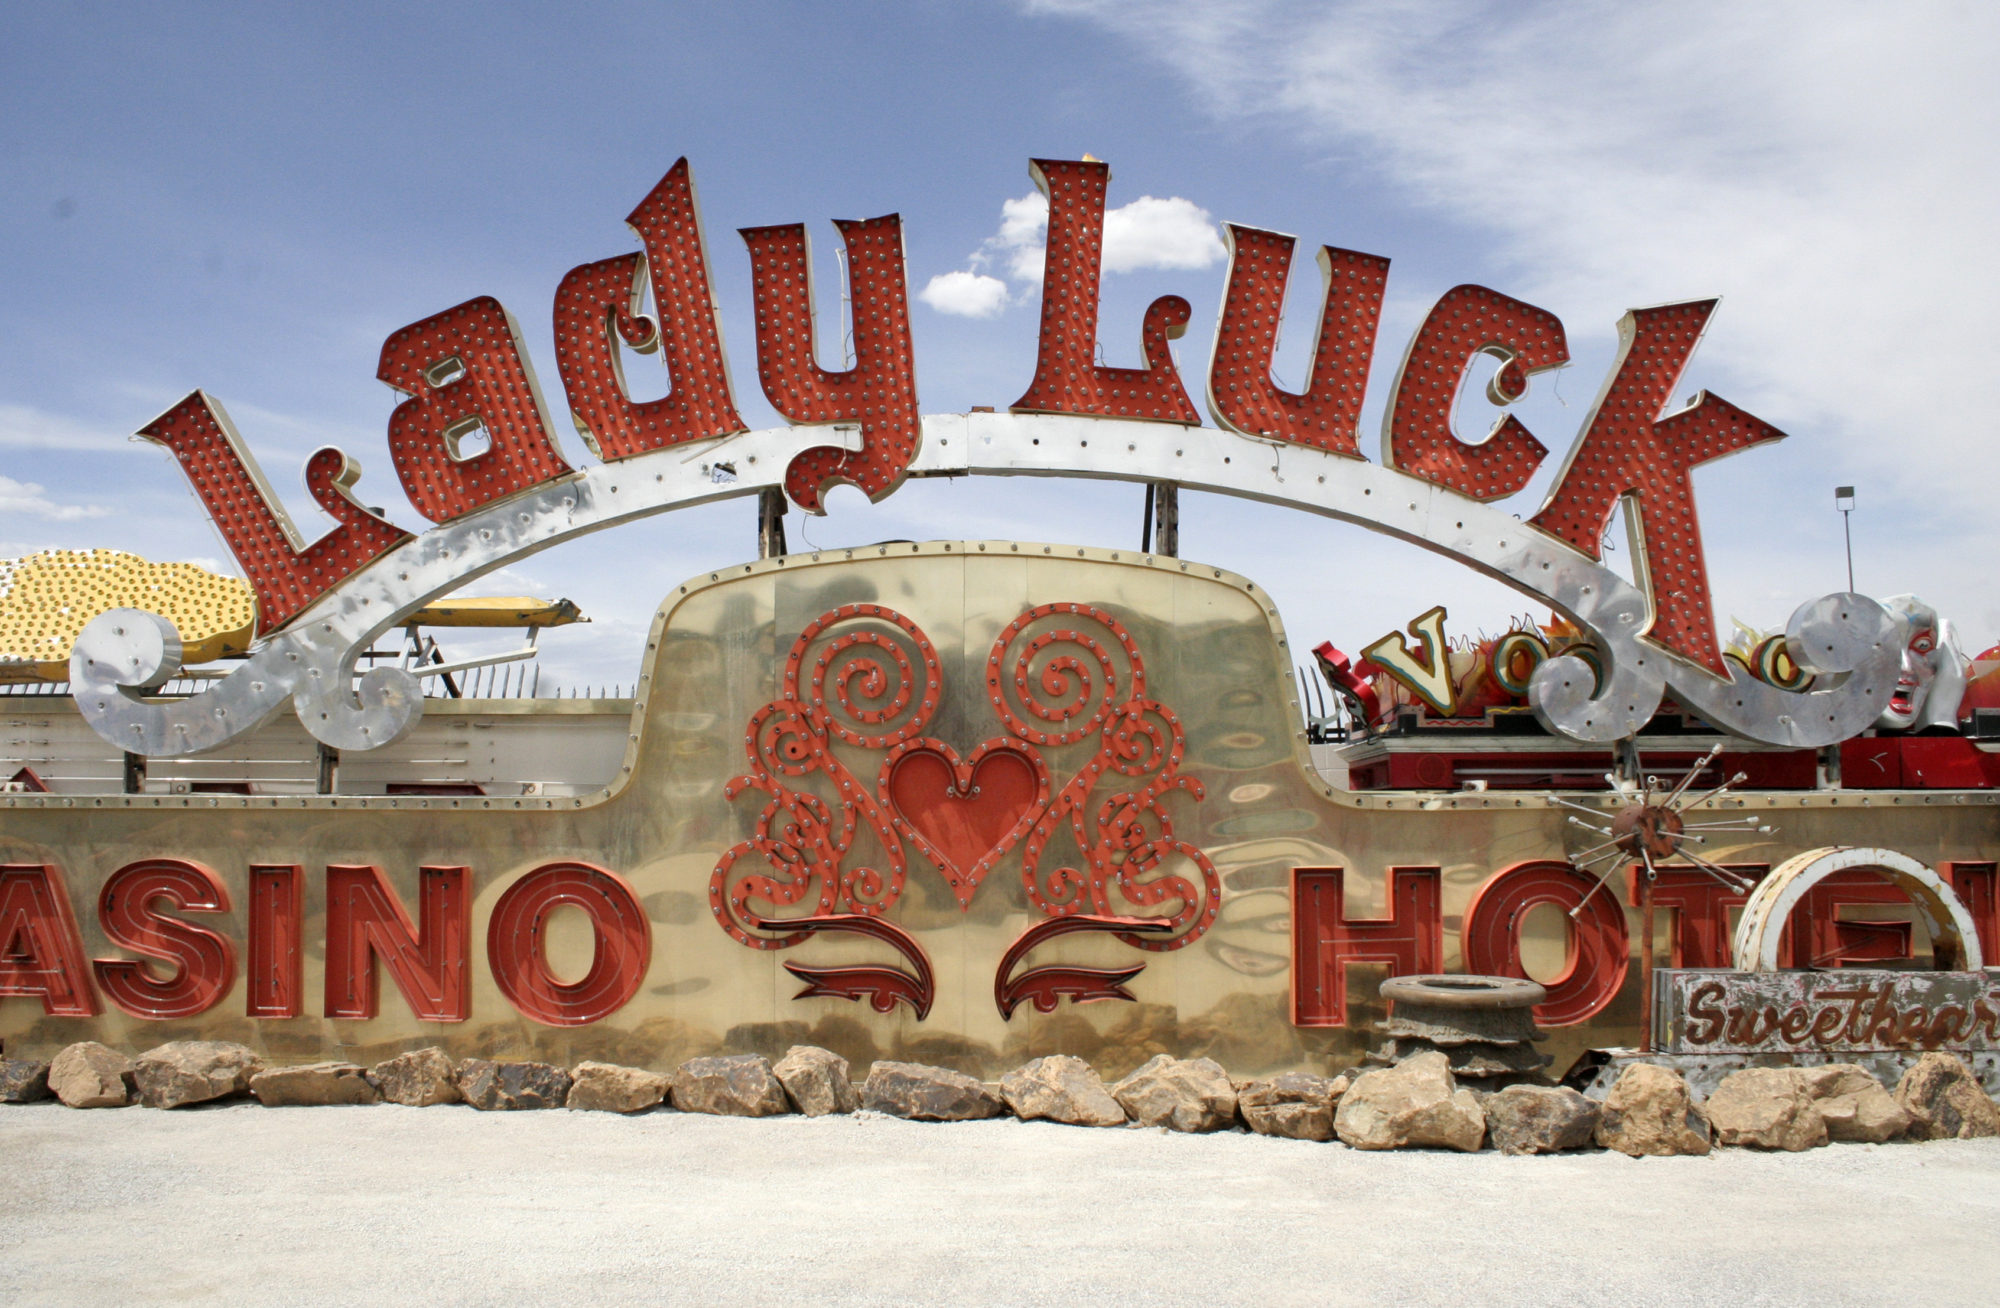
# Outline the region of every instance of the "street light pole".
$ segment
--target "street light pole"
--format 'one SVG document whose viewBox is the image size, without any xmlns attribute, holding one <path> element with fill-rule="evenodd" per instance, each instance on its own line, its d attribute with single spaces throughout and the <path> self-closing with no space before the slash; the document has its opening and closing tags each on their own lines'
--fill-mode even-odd
<svg viewBox="0 0 2000 1308">
<path fill-rule="evenodd" d="M 1854 507 L 1855 491 L 1854 486 L 1840 486 L 1835 488 L 1835 503 L 1837 510 L 1843 515 L 1843 527 L 1846 549 L 1848 591 L 1853 593 L 1854 585 L 1851 534 L 1851 513 Z"/>
</svg>

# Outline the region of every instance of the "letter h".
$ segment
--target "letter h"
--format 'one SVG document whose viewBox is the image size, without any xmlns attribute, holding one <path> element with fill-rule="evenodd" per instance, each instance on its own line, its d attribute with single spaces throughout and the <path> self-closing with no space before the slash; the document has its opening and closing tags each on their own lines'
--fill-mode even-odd
<svg viewBox="0 0 2000 1308">
<path fill-rule="evenodd" d="M 1377 919 L 1350 919 L 1344 912 L 1344 871 L 1340 868 L 1298 868 L 1294 870 L 1293 911 L 1293 1022 L 1304 1027 L 1345 1027 L 1347 970 L 1351 963 L 1385 964 L 1393 975 L 1436 973 L 1442 970 L 1441 874 L 1438 868 L 1399 868 L 1390 870 L 1390 917 Z"/>
</svg>

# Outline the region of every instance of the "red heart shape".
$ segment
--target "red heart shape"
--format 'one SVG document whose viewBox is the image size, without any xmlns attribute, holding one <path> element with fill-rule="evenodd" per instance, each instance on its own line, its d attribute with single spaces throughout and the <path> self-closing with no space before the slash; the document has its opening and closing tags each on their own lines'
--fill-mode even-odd
<svg viewBox="0 0 2000 1308">
<path fill-rule="evenodd" d="M 983 743 L 963 762 L 949 744 L 933 739 L 911 740 L 897 747 L 884 762 L 878 786 L 893 812 L 895 824 L 944 874 L 963 910 L 968 907 L 984 875 L 1030 830 L 1048 804 L 1049 790 L 1046 767 L 1039 755 L 1008 738 L 997 738 Z"/>
</svg>

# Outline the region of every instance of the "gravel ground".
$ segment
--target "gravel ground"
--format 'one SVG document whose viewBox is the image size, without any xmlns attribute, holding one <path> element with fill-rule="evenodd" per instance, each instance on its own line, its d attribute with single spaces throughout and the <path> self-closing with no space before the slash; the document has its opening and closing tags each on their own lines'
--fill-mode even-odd
<svg viewBox="0 0 2000 1308">
<path fill-rule="evenodd" d="M 0 1304 L 158 1302 L 689 1303 L 1230 1304 L 1768 1304 L 1991 1303 L 2000 1287 L 2000 1140 L 1827 1148 L 1793 1156 L 1724 1151 L 1703 1159 L 1631 1159 L 1604 1152 L 1537 1159 L 1421 1152 L 1381 1154 L 1232 1133 L 1201 1137 L 997 1121 L 938 1126 L 878 1117 L 740 1120 L 661 1112 L 629 1118 L 564 1111 L 480 1114 L 465 1107 L 268 1109 L 242 1103 L 184 1111 L 73 1111 L 53 1104 L 0 1109 Z"/>
</svg>

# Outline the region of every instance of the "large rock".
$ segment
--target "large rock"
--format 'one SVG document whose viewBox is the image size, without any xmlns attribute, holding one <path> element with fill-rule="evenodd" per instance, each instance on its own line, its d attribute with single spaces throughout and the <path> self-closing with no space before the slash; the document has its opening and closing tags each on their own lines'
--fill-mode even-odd
<svg viewBox="0 0 2000 1308">
<path fill-rule="evenodd" d="M 529 1061 L 498 1062 L 474 1058 L 465 1060 L 459 1065 L 457 1078 L 459 1091 L 465 1102 L 482 1111 L 550 1109 L 563 1107 L 571 1084 L 568 1072 L 551 1064 Z"/>
<path fill-rule="evenodd" d="M 1341 1140 L 1354 1148 L 1377 1150 L 1410 1146 L 1451 1148 L 1469 1152 L 1480 1149 L 1487 1123 L 1474 1093 L 1457 1088 L 1444 1053 L 1433 1051 L 1419 1054 L 1395 1066 L 1361 1073 L 1341 1098 L 1335 1117 L 1335 1130 Z"/>
<path fill-rule="evenodd" d="M 1238 1109 L 1245 1123 L 1255 1133 L 1304 1140 L 1324 1142 L 1334 1139 L 1334 1115 L 1337 1104 L 1350 1085 L 1348 1078 L 1328 1078 L 1302 1073 L 1287 1073 L 1273 1078 L 1248 1081 L 1238 1088 Z"/>
<path fill-rule="evenodd" d="M 1925 1053 L 1901 1078 L 1895 1092 L 1896 1101 L 1912 1119 L 1908 1134 L 1912 1139 L 1927 1140 L 2000 1136 L 2000 1111 L 1965 1064 L 1953 1055 L 1936 1051 Z"/>
<path fill-rule="evenodd" d="M 1136 1125 L 1162 1127 L 1185 1132 L 1209 1132 L 1235 1125 L 1237 1096 L 1234 1084 L 1216 1061 L 1204 1058 L 1182 1060 L 1161 1053 L 1112 1086 L 1110 1092 Z"/>
<path fill-rule="evenodd" d="M 456 1066 L 443 1049 L 433 1046 L 398 1055 L 376 1064 L 368 1071 L 367 1078 L 385 1101 L 411 1107 L 424 1107 L 461 1101 Z"/>
<path fill-rule="evenodd" d="M 0 1103 L 23 1104 L 48 1099 L 52 1094 L 48 1079 L 50 1065 L 42 1062 L 22 1059 L 0 1059 Z"/>
<path fill-rule="evenodd" d="M 365 1105 L 381 1103 L 381 1094 L 368 1079 L 364 1069 L 354 1063 L 331 1061 L 301 1066 L 265 1069 L 250 1077 L 249 1090 L 263 1104 L 269 1107 L 292 1106 Z"/>
<path fill-rule="evenodd" d="M 668 1076 L 647 1070 L 594 1061 L 585 1061 L 573 1068 L 565 1105 L 569 1109 L 633 1113 L 655 1107 L 663 1102 L 673 1083 Z"/>
<path fill-rule="evenodd" d="M 1628 1065 L 1604 1099 L 1595 1138 L 1598 1145 L 1633 1156 L 1705 1155 L 1711 1150 L 1709 1124 L 1701 1109 L 1695 1105 L 1685 1080 L 1670 1069 L 1650 1064 Z"/>
<path fill-rule="evenodd" d="M 132 1101 L 134 1064 L 130 1058 L 97 1042 L 82 1042 L 65 1047 L 51 1062 L 48 1075 L 50 1089 L 62 1103 L 73 1108 L 123 1107 Z"/>
<path fill-rule="evenodd" d="M 140 1102 L 148 1107 L 169 1109 L 218 1099 L 248 1091 L 251 1077 L 263 1069 L 260 1057 L 245 1045 L 222 1041 L 174 1041 L 149 1050 L 134 1060 L 133 1069 Z"/>
<path fill-rule="evenodd" d="M 1794 1068 L 1748 1068 L 1726 1075 L 1706 1101 L 1705 1110 L 1718 1144 L 1795 1152 L 1825 1145 L 1829 1141 L 1826 1125 L 1804 1082 Z"/>
<path fill-rule="evenodd" d="M 849 1061 L 828 1049 L 807 1045 L 793 1045 L 773 1069 L 795 1111 L 808 1116 L 853 1113 L 859 1105 L 859 1097 L 852 1082 Z"/>
<path fill-rule="evenodd" d="M 1797 1070 L 1824 1121 L 1830 1140 L 1881 1143 L 1900 1137 L 1910 1127 L 1911 1117 L 1871 1073 L 1857 1064 L 1834 1064 Z"/>
<path fill-rule="evenodd" d="M 1602 1113 L 1598 1104 L 1570 1088 L 1517 1085 L 1506 1088 L 1486 1098 L 1482 1104 L 1492 1145 L 1502 1153 L 1516 1155 L 1549 1153 L 1591 1146 Z"/>
<path fill-rule="evenodd" d="M 959 1121 L 994 1117 L 1006 1111 L 1004 1101 L 975 1077 L 945 1068 L 880 1059 L 873 1064 L 862 1090 L 862 1106 L 871 1111 L 921 1121 Z"/>
<path fill-rule="evenodd" d="M 674 1107 L 689 1112 L 749 1117 L 780 1115 L 791 1111 L 787 1095 L 769 1060 L 759 1053 L 692 1059 L 680 1065 L 672 1077 L 672 1100 Z"/>
<path fill-rule="evenodd" d="M 1079 1126 L 1117 1126 L 1126 1123 L 1126 1112 L 1107 1090 L 1098 1074 L 1084 1060 L 1068 1055 L 1048 1055 L 1034 1060 L 1004 1075 L 999 1090 L 1009 1109 L 1022 1120 L 1042 1119 Z"/>
</svg>

